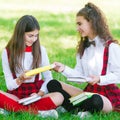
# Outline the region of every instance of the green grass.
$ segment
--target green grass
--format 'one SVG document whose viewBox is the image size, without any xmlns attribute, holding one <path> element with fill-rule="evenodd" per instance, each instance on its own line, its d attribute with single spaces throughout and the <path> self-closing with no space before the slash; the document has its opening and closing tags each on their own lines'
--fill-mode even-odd
<svg viewBox="0 0 120 120">
<path fill-rule="evenodd" d="M 0 7 L 0 56 L 3 49 L 6 45 L 10 38 L 17 20 L 23 15 L 28 14 L 30 14 L 34 16 L 38 19 L 41 28 L 40 33 L 40 40 L 41 44 L 45 46 L 47 50 L 50 60 L 51 63 L 55 61 L 58 61 L 70 66 L 70 67 L 74 67 L 75 64 L 76 46 L 78 40 L 76 32 L 75 17 L 76 12 L 88 1 L 86 0 L 82 1 L 78 0 L 68 2 L 67 0 L 48 0 L 50 1 L 44 0 L 34 0 L 34 4 L 31 0 L 26 0 L 24 4 L 23 0 L 12 0 L 12 4 L 10 0 L 1 0 Z M 109 23 L 110 29 L 115 39 L 120 40 L 120 34 L 119 36 L 120 26 L 120 18 L 119 13 L 120 1 L 118 0 L 113 0 L 115 1 L 109 0 L 100 1 L 98 0 L 92 0 L 101 7 L 105 13 Z M 43 119 L 33 115 L 31 115 L 27 113 L 13 113 L 9 116 L 3 117 L 5 116 L 0 115 L 0 120 L 36 120 Z M 105 114 L 94 114 L 94 117 L 89 118 L 87 119 L 86 117 L 86 120 L 118 120 L 120 119 L 120 115 L 119 113 L 111 112 L 113 113 Z M 64 113 L 59 115 L 59 120 L 73 120 L 71 119 L 79 120 L 79 118 L 75 116 L 68 113 Z M 6 87 L 1 64 L 1 58 L 0 60 L 0 89 L 5 91 Z M 53 77 L 62 81 L 66 82 L 66 78 L 60 74 L 53 72 Z M 80 88 L 84 88 L 86 84 L 79 85 L 76 83 L 69 83 L 75 86 Z M 53 120 L 49 118 L 48 118 L 48 120 Z"/>
</svg>

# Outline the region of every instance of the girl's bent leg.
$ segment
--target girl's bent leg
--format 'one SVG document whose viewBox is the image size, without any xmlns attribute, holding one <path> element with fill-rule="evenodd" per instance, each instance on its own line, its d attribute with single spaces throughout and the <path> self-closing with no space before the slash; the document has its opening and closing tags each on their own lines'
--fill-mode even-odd
<svg viewBox="0 0 120 120">
<path fill-rule="evenodd" d="M 20 99 L 18 97 L 14 95 L 0 90 L 0 93 L 14 100 L 14 101 L 18 101 Z"/>
<path fill-rule="evenodd" d="M 48 91 L 51 92 L 57 92 L 61 93 L 64 98 L 64 100 L 62 104 L 62 105 L 66 110 L 70 111 L 74 108 L 73 107 L 72 103 L 70 103 L 69 98 L 72 96 L 70 94 L 65 91 L 62 87 L 61 83 L 59 81 L 55 80 L 51 80 L 47 85 Z"/>
<path fill-rule="evenodd" d="M 54 92 L 52 93 L 47 94 L 42 98 L 46 97 L 50 97 L 52 101 L 53 101 L 56 106 L 58 106 L 62 105 L 62 104 L 64 100 L 64 98 L 62 94 L 58 92 Z"/>
<path fill-rule="evenodd" d="M 15 112 L 23 110 L 26 111 L 28 110 L 28 107 L 22 105 L 18 103 L 16 99 L 14 97 L 14 100 L 11 96 L 13 95 L 3 92 L 0 92 L 0 99 L 1 97 L 0 102 L 0 107 L 9 111 Z"/>
<path fill-rule="evenodd" d="M 80 104 L 79 108 L 82 110 L 83 108 L 84 111 L 88 111 L 92 113 L 102 111 L 105 113 L 111 112 L 112 110 L 112 105 L 108 98 L 102 95 L 98 94 L 94 94 L 92 97 L 85 100 Z"/>
<path fill-rule="evenodd" d="M 68 94 L 69 92 L 70 96 L 74 96 L 81 93 L 82 92 L 84 91 L 79 88 L 73 86 L 69 84 L 63 83 L 65 82 L 60 82 L 62 86 L 63 90 L 65 90 Z"/>
<path fill-rule="evenodd" d="M 88 98 L 85 100 L 81 102 L 82 103 L 78 105 L 79 111 L 88 111 L 92 113 L 96 112 L 100 112 L 103 108 L 103 101 L 101 96 L 97 94 L 92 95 L 90 98 Z"/>
<path fill-rule="evenodd" d="M 103 107 L 102 111 L 106 113 L 109 112 L 111 112 L 113 110 L 112 105 L 108 98 L 102 95 L 99 95 L 102 97 L 103 103 Z"/>
<path fill-rule="evenodd" d="M 38 110 L 46 110 L 55 109 L 57 107 L 54 103 L 52 99 L 49 97 L 42 98 L 38 101 L 26 106 L 18 103 L 15 99 L 13 99 L 5 94 L 4 92 L 4 95 L 1 91 L 0 96 L 0 108 L 2 108 L 12 112 L 26 112 L 24 111 L 36 114 L 38 113 Z"/>
</svg>

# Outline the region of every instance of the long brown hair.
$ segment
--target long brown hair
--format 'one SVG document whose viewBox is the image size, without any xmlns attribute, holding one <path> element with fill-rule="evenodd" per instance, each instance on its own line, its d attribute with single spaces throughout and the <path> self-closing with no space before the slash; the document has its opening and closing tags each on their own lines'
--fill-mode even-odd
<svg viewBox="0 0 120 120">
<path fill-rule="evenodd" d="M 24 53 L 26 45 L 25 44 L 24 36 L 25 32 L 28 32 L 33 31 L 37 29 L 38 30 L 40 30 L 40 27 L 38 22 L 35 17 L 34 17 L 30 15 L 26 15 L 22 17 L 18 20 L 18 21 L 16 25 L 12 36 L 6 47 L 6 48 L 9 53 L 9 62 L 10 68 L 12 72 L 12 73 L 17 72 L 21 71 L 19 70 L 24 70 L 24 68 L 22 68 L 22 59 L 24 59 Z M 33 62 L 31 66 L 32 68 L 36 68 L 40 65 L 41 59 L 41 52 L 40 47 L 39 36 L 38 34 L 38 39 L 34 42 L 32 46 Z"/>
<path fill-rule="evenodd" d="M 91 3 L 89 3 L 85 5 L 85 7 L 80 10 L 76 15 L 76 17 L 81 16 L 83 16 L 87 21 L 91 22 L 91 26 L 94 34 L 98 35 L 100 38 L 105 40 L 105 41 L 109 40 L 113 40 L 113 38 L 111 34 L 110 33 L 109 28 L 107 24 L 106 19 L 104 15 L 100 9 L 98 7 Z M 82 56 L 84 52 L 85 47 L 84 43 L 85 45 L 88 40 L 88 37 L 87 36 L 85 37 L 80 37 L 80 41 L 78 43 L 77 49 L 77 53 L 81 55 L 79 56 Z"/>
</svg>

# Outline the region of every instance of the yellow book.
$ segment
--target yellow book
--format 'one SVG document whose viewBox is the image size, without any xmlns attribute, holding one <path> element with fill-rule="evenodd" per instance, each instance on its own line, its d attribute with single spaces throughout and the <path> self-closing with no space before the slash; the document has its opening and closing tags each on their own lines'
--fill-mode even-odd
<svg viewBox="0 0 120 120">
<path fill-rule="evenodd" d="M 48 70 L 52 69 L 56 66 L 53 64 L 52 64 L 51 65 L 38 68 L 31 70 L 25 73 L 25 74 L 27 77 L 35 75 L 39 73 L 44 72 Z"/>
</svg>

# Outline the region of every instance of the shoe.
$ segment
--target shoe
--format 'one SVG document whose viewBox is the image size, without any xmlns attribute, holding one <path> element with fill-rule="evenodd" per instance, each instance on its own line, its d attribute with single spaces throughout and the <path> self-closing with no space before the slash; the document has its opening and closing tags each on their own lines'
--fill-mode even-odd
<svg viewBox="0 0 120 120">
<path fill-rule="evenodd" d="M 56 110 L 52 109 L 52 110 L 38 111 L 38 116 L 42 117 L 43 118 L 51 117 L 57 119 L 58 118 L 58 114 Z"/>
<path fill-rule="evenodd" d="M 92 115 L 90 112 L 86 111 L 84 112 L 78 112 L 77 116 L 81 117 L 79 118 L 91 117 Z"/>
<path fill-rule="evenodd" d="M 0 108 L 0 114 L 5 115 L 9 115 L 10 113 L 10 112 L 2 108 Z"/>
<path fill-rule="evenodd" d="M 57 107 L 56 109 L 58 113 L 64 113 L 68 111 L 61 106 Z"/>
</svg>

